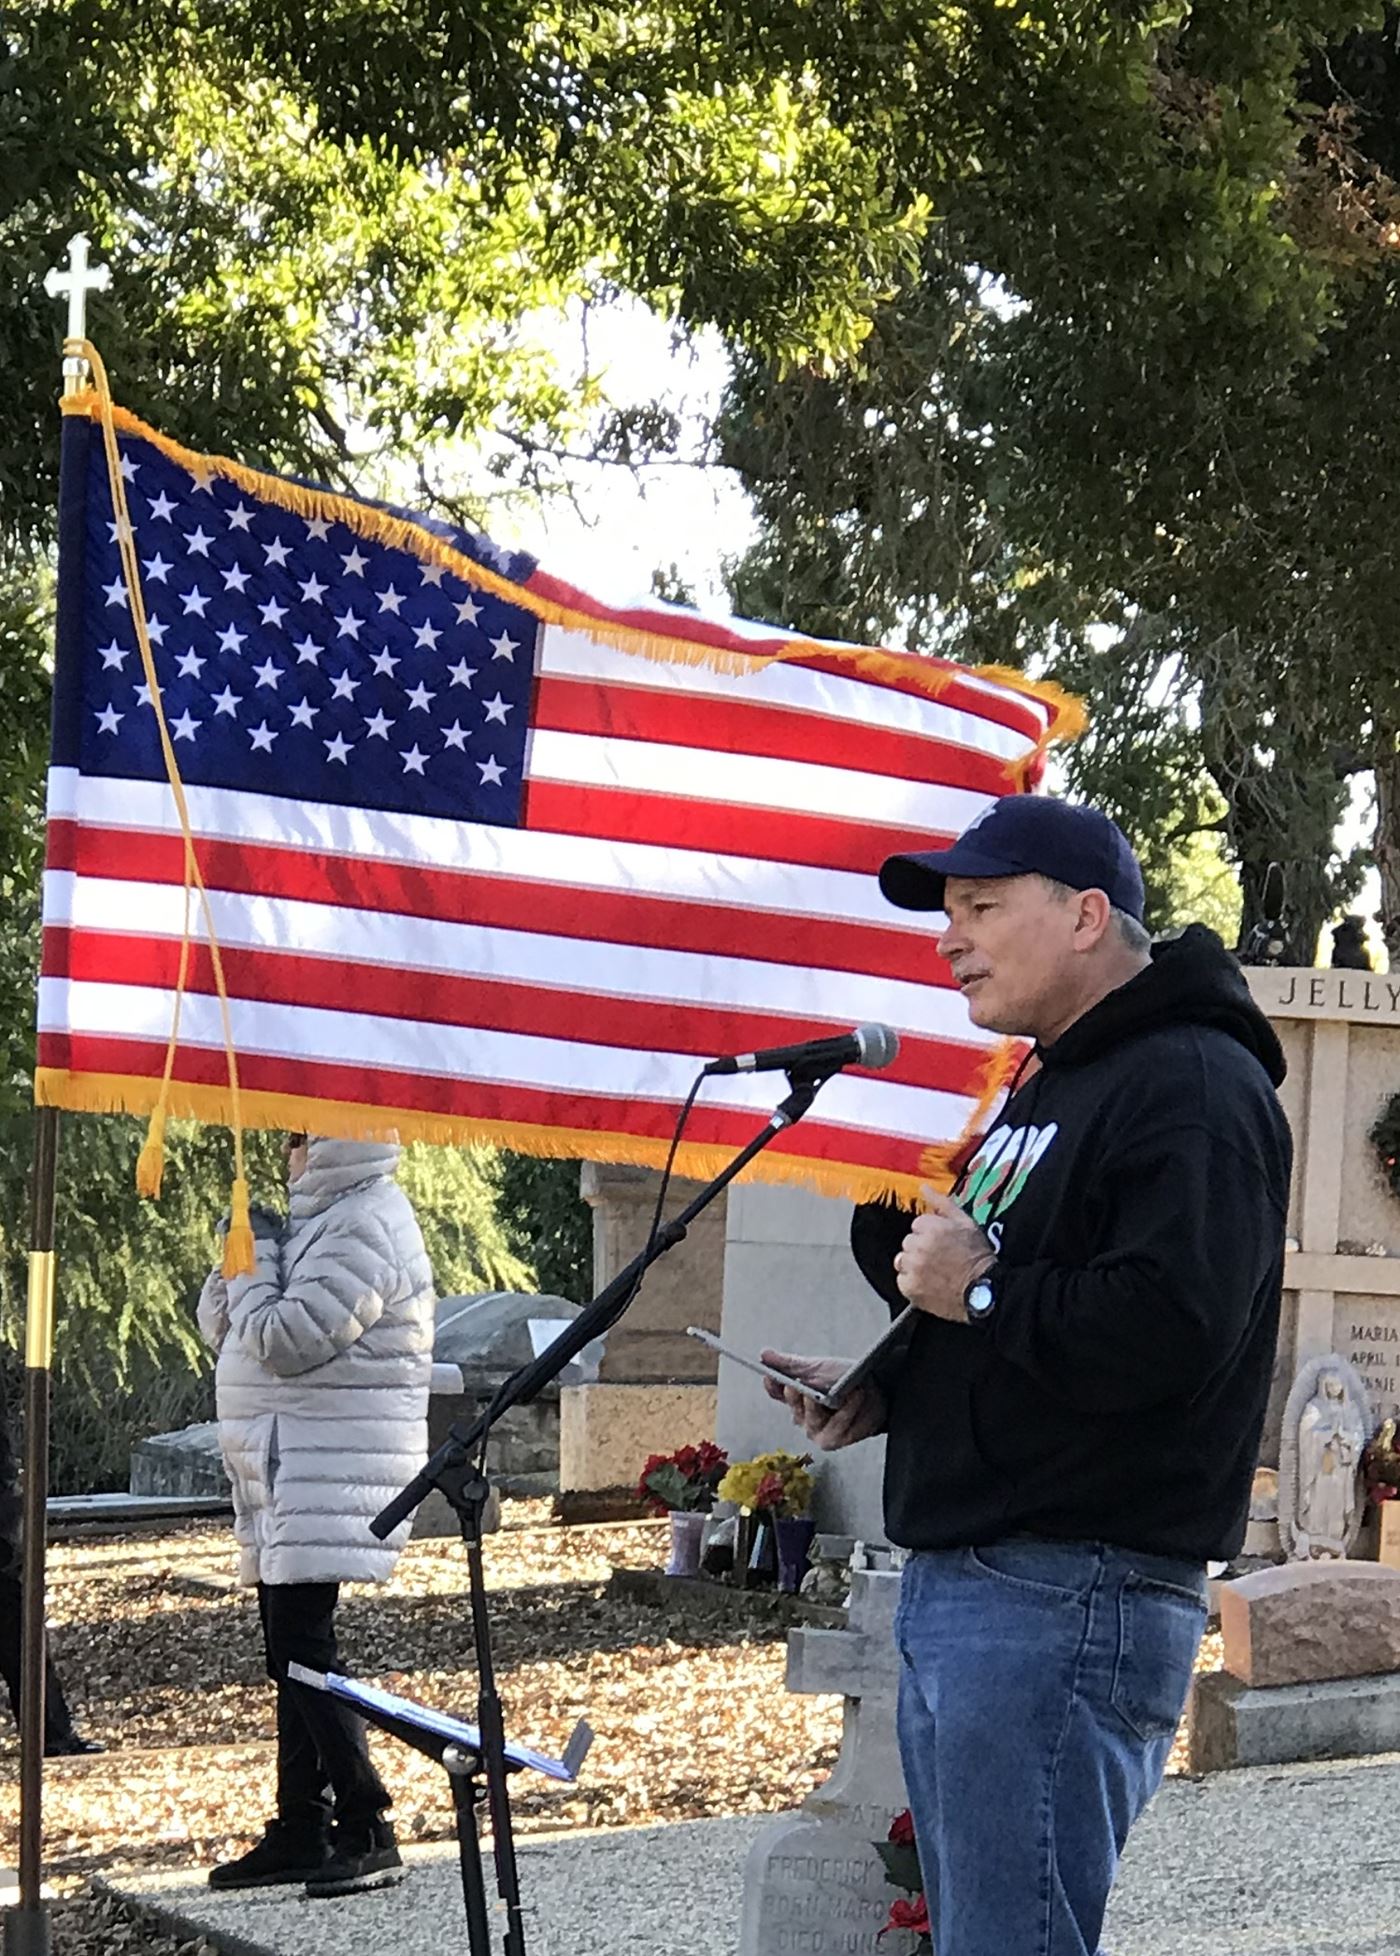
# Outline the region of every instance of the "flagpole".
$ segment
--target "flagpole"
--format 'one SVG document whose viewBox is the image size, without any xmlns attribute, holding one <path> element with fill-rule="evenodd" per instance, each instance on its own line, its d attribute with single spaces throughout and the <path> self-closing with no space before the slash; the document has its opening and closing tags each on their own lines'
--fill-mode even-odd
<svg viewBox="0 0 1400 1956">
<path fill-rule="evenodd" d="M 56 1275 L 54 1226 L 59 1117 L 55 1107 L 35 1109 L 31 1193 L 31 1235 L 26 1302 L 22 1538 L 22 1622 L 21 1626 L 19 1900 L 4 1916 L 4 1956 L 50 1956 L 52 1931 L 43 1888 L 43 1773 L 45 1710 L 45 1660 L 46 1546 L 51 1372 Z M 87 292 L 108 289 L 110 268 L 90 265 L 88 239 L 80 233 L 69 240 L 69 267 L 48 272 L 44 284 L 49 297 L 68 296 L 68 321 L 62 372 L 65 397 L 81 392 L 88 379 L 88 364 L 69 348 L 86 337 Z"/>
<path fill-rule="evenodd" d="M 59 1111 L 42 1106 L 36 1109 L 31 1191 L 31 1234 L 25 1332 L 24 1449 L 21 1674 L 19 1717 L 21 1749 L 19 1852 L 19 1902 L 5 1914 L 4 1956 L 47 1956 L 51 1946 L 49 1912 L 42 1890 L 43 1826 L 43 1759 L 45 1712 L 45 1571 L 51 1363 L 55 1288 L 54 1220 Z"/>
</svg>

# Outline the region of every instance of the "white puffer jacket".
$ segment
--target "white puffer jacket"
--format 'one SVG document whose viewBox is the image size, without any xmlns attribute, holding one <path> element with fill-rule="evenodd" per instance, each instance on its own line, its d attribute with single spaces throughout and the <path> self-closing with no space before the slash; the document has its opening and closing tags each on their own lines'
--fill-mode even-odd
<svg viewBox="0 0 1400 1956">
<path fill-rule="evenodd" d="M 369 1532 L 369 1521 L 423 1464 L 435 1314 L 432 1274 L 412 1205 L 394 1180 L 399 1146 L 310 1137 L 306 1169 L 291 1187 L 289 1221 L 279 1237 L 258 1237 L 256 1274 L 225 1281 L 215 1270 L 204 1284 L 198 1310 L 200 1330 L 217 1354 L 216 1397 L 222 1451 L 231 1479 L 244 1583 L 386 1581 L 412 1526 L 407 1522 L 382 1544 Z"/>
</svg>

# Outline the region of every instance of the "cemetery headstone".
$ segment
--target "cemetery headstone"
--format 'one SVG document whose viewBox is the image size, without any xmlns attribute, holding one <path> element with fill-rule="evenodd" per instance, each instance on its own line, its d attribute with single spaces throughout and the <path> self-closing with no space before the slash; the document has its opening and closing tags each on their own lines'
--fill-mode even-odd
<svg viewBox="0 0 1400 1956">
<path fill-rule="evenodd" d="M 895 1896 L 876 1848 L 907 1803 L 894 1728 L 898 1667 L 892 1627 L 899 1586 L 899 1574 L 885 1568 L 856 1571 L 852 1577 L 848 1629 L 797 1629 L 789 1635 L 788 1690 L 842 1694 L 845 1701 L 841 1752 L 831 1777 L 805 1800 L 800 1811 L 775 1819 L 756 1840 L 746 1867 L 740 1956 L 881 1956 L 887 1945 L 878 1940 Z"/>
</svg>

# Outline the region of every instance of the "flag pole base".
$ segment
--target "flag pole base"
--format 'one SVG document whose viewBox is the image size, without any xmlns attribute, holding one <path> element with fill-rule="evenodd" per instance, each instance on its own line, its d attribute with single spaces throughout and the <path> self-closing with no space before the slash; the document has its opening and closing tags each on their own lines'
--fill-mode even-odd
<svg viewBox="0 0 1400 1956">
<path fill-rule="evenodd" d="M 52 1947 L 50 1918 L 47 1906 L 41 1904 L 36 1907 L 13 1906 L 4 1912 L 3 1956 L 50 1956 Z"/>
</svg>

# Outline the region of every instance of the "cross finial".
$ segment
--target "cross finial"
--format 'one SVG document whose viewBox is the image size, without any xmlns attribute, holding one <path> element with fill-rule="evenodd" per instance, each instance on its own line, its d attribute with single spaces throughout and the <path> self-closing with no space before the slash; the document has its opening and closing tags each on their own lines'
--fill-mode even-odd
<svg viewBox="0 0 1400 1956">
<path fill-rule="evenodd" d="M 66 271 L 56 267 L 49 270 L 44 281 L 45 292 L 53 299 L 66 294 L 69 302 L 67 338 L 86 338 L 86 299 L 88 291 L 106 291 L 111 284 L 111 270 L 107 265 L 89 266 L 89 242 L 87 236 L 79 232 L 68 241 L 69 263 Z"/>
</svg>

